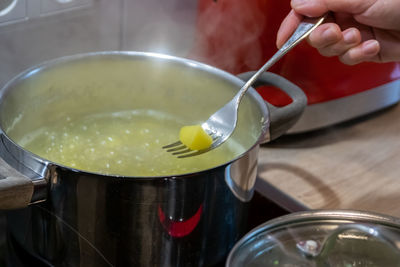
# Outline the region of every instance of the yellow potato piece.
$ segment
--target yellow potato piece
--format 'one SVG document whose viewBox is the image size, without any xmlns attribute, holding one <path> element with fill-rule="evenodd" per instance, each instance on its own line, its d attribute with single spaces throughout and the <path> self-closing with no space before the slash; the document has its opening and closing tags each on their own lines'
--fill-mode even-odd
<svg viewBox="0 0 400 267">
<path fill-rule="evenodd" d="M 203 129 L 200 125 L 192 125 L 190 126 L 186 126 L 182 127 L 180 131 L 179 136 L 180 141 L 190 149 L 193 150 L 201 150 L 206 149 L 210 147 L 212 143 L 212 139 Z"/>
</svg>

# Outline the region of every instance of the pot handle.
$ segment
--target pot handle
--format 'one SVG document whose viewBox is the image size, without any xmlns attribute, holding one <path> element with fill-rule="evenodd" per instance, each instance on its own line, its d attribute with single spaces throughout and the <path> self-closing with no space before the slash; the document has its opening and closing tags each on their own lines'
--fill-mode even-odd
<svg viewBox="0 0 400 267">
<path fill-rule="evenodd" d="M 0 157 L 0 210 L 5 210 L 22 208 L 27 206 L 31 201 L 33 195 L 34 189 L 34 185 L 31 179 L 24 175 L 23 175 L 13 168 Z"/>
<path fill-rule="evenodd" d="M 277 107 L 265 101 L 268 107 L 270 115 L 270 128 L 269 126 L 270 135 L 268 140 L 264 140 L 263 143 L 273 140 L 284 134 L 289 129 L 298 121 L 307 104 L 307 98 L 303 91 L 299 87 L 283 77 L 270 72 L 265 72 L 257 79 L 252 88 L 263 86 L 272 86 L 277 87 L 289 95 L 292 100 L 291 103 L 283 107 Z M 252 77 L 255 71 L 243 73 L 238 75 L 239 78 L 246 81 Z"/>
</svg>

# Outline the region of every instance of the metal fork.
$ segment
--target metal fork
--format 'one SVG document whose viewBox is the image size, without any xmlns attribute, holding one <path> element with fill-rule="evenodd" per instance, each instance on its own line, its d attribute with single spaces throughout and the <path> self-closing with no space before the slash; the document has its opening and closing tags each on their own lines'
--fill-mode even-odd
<svg viewBox="0 0 400 267">
<path fill-rule="evenodd" d="M 208 148 L 203 150 L 192 150 L 188 148 L 179 141 L 174 143 L 161 147 L 179 158 L 184 158 L 199 155 L 209 151 L 219 146 L 229 138 L 233 132 L 237 124 L 238 112 L 239 105 L 245 93 L 258 78 L 263 73 L 268 69 L 289 51 L 305 38 L 318 26 L 323 22 L 327 15 L 316 18 L 304 18 L 295 31 L 285 44 L 257 71 L 242 87 L 234 97 L 226 104 L 208 118 L 209 119 L 200 125 L 206 133 L 212 137 L 213 141 L 212 145 Z"/>
</svg>

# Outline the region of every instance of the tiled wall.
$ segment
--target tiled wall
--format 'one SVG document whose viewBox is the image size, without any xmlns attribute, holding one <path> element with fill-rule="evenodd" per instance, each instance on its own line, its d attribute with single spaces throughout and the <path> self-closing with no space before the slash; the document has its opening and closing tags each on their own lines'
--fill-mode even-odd
<svg viewBox="0 0 400 267">
<path fill-rule="evenodd" d="M 64 55 L 100 50 L 114 50 L 119 48 L 121 35 L 120 28 L 120 15 L 121 5 L 120 1 L 94 0 L 91 5 L 78 9 L 68 10 L 62 13 L 43 16 L 37 16 L 24 21 L 17 22 L 0 27 L 0 84 L 2 85 L 14 75 L 31 66 L 40 62 Z"/>
<path fill-rule="evenodd" d="M 67 2 L 67 8 L 57 13 L 56 8 L 63 5 L 53 3 L 61 0 L 18 0 L 26 2 L 26 16 L 17 20 L 13 23 L 6 24 L 0 20 L 0 86 L 19 72 L 33 65 L 46 60 L 66 55 L 92 51 L 109 50 L 128 50 L 161 52 L 181 56 L 185 56 L 190 48 L 193 36 L 193 30 L 196 14 L 197 0 L 71 0 L 87 3 L 81 6 L 68 8 L 71 2 Z"/>
<path fill-rule="evenodd" d="M 44 61 L 66 55 L 93 51 L 110 50 L 128 50 L 162 52 L 184 57 L 190 49 L 193 36 L 197 0 L 74 0 L 70 1 L 56 0 L 18 0 L 13 19 L 8 15 L 0 16 L 0 87 L 17 74 L 25 69 Z M 2 266 L 2 258 L 4 254 L 4 243 L 5 219 L 4 212 L 0 212 L 0 266 Z M 74 1 L 80 2 L 77 6 Z"/>
</svg>

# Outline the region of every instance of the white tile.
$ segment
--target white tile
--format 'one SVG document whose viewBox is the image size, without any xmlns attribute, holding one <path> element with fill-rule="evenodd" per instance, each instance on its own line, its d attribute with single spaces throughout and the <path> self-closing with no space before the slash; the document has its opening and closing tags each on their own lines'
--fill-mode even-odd
<svg viewBox="0 0 400 267">
<path fill-rule="evenodd" d="M 26 0 L 14 0 L 12 1 L 4 1 L 5 5 L 1 6 L 0 13 L 0 26 L 27 19 L 26 18 L 27 13 L 26 6 Z"/>
<path fill-rule="evenodd" d="M 110 50 L 117 50 L 121 47 L 120 16 L 121 7 L 119 1 L 97 0 L 91 8 L 79 9 L 68 12 L 46 17 L 30 19 L 29 21 L 0 27 L 0 87 L 12 77 L 27 68 L 37 64 L 43 61 L 66 55 L 95 51 Z"/>
<path fill-rule="evenodd" d="M 78 8 L 89 7 L 93 5 L 93 0 L 41 0 L 40 5 L 41 15 L 45 15 L 54 14 L 67 11 Z"/>
</svg>

